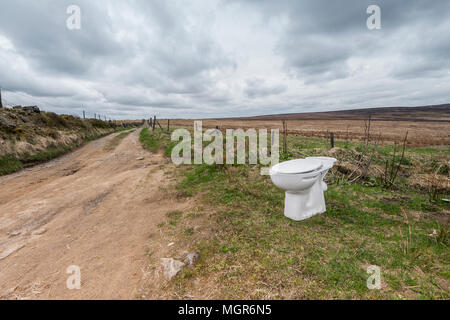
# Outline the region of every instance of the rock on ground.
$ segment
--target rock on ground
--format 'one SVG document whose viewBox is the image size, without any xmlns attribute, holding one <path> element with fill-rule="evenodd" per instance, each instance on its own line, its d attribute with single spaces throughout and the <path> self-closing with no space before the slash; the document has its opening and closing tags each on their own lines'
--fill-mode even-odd
<svg viewBox="0 0 450 320">
<path fill-rule="evenodd" d="M 182 270 L 185 265 L 183 262 L 169 258 L 162 258 L 163 268 L 164 277 L 168 280 L 170 280 L 175 276 L 179 273 L 178 272 Z"/>
</svg>

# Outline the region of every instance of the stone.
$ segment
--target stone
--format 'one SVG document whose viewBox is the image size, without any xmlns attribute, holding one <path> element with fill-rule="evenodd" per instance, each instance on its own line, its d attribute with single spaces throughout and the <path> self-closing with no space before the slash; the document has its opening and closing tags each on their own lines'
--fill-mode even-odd
<svg viewBox="0 0 450 320">
<path fill-rule="evenodd" d="M 12 294 L 14 293 L 17 288 L 17 286 L 13 287 L 7 290 L 2 293 L 1 298 L 6 298 Z"/>
<path fill-rule="evenodd" d="M 140 157 L 135 159 L 138 161 L 140 161 L 146 159 L 144 157 Z"/>
<path fill-rule="evenodd" d="M 187 257 L 185 259 L 187 265 L 190 266 L 192 265 L 199 259 L 200 255 L 195 251 L 194 251 L 185 256 Z"/>
<path fill-rule="evenodd" d="M 36 106 L 25 106 L 27 107 L 23 107 L 23 110 L 30 114 L 35 113 L 40 113 L 40 109 Z"/>
<path fill-rule="evenodd" d="M 33 232 L 32 231 L 32 235 L 41 235 L 47 232 L 47 229 L 43 228 L 36 230 Z"/>
<path fill-rule="evenodd" d="M 164 277 L 168 280 L 170 280 L 178 274 L 185 266 L 183 262 L 169 258 L 162 258 L 161 260 L 163 264 L 163 271 Z"/>
<path fill-rule="evenodd" d="M 23 243 L 16 243 L 9 247 L 1 253 L 0 254 L 0 260 L 4 259 L 13 253 L 21 249 L 25 246 Z"/>
<path fill-rule="evenodd" d="M 0 116 L 0 127 L 2 127 L 9 130 L 13 130 L 17 128 L 17 125 L 15 124 L 11 121 L 5 117 L 4 116 Z"/>
</svg>

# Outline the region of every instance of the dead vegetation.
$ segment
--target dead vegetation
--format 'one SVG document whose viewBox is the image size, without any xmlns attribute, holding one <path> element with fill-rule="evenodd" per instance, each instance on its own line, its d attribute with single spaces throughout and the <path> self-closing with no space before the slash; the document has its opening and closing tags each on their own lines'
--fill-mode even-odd
<svg viewBox="0 0 450 320">
<path fill-rule="evenodd" d="M 427 122 L 427 118 L 420 122 L 408 121 L 408 116 L 403 120 L 381 121 L 377 118 L 372 117 L 370 123 L 371 139 L 379 135 L 378 141 L 378 145 L 390 145 L 403 141 L 406 130 L 408 133 L 407 147 L 414 147 L 445 146 L 450 144 L 450 119 L 447 113 L 437 114 Z M 288 130 L 288 135 L 324 139 L 327 137 L 327 132 L 333 132 L 336 140 L 355 142 L 364 142 L 367 137 L 365 129 L 364 119 L 367 123 L 368 116 L 364 116 L 357 120 L 343 118 L 316 120 L 307 119 L 303 120 L 287 120 Z M 279 129 L 282 133 L 282 122 L 279 120 L 257 120 L 207 119 L 203 121 L 203 129 L 212 129 L 218 126 L 222 130 L 243 128 L 241 129 L 256 128 Z M 189 128 L 193 128 L 193 120 L 171 120 L 171 126 L 175 128 L 178 127 Z M 446 120 L 442 122 L 434 122 L 437 119 Z"/>
</svg>

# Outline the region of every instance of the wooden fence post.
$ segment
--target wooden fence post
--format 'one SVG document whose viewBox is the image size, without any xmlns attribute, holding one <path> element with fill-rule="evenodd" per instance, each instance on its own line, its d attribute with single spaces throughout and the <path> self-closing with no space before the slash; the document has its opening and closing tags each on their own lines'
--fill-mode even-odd
<svg viewBox="0 0 450 320">
<path fill-rule="evenodd" d="M 333 149 L 335 147 L 334 134 L 332 131 L 330 134 L 330 141 L 331 149 Z"/>
<path fill-rule="evenodd" d="M 1 86 L 0 89 L 0 109 L 4 108 L 3 107 L 2 100 L 1 90 Z"/>
<path fill-rule="evenodd" d="M 347 126 L 347 130 L 346 141 L 346 145 L 345 143 L 346 149 L 348 147 L 349 139 L 349 126 Z"/>
<path fill-rule="evenodd" d="M 158 122 L 160 121 L 156 121 L 156 122 L 160 128 L 162 132 L 164 130 L 160 123 Z"/>
<path fill-rule="evenodd" d="M 170 119 L 168 119 L 167 129 L 169 133 L 170 131 Z"/>
<path fill-rule="evenodd" d="M 286 154 L 287 154 L 287 125 L 286 120 L 282 120 L 283 130 L 283 153 Z"/>
</svg>

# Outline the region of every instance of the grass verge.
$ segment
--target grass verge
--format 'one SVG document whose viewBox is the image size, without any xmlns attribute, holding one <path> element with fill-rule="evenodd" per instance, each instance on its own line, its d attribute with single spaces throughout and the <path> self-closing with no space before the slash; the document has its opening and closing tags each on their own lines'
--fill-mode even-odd
<svg viewBox="0 0 450 320">
<path fill-rule="evenodd" d="M 159 129 L 157 129 L 154 131 L 148 128 L 145 128 L 141 130 L 139 139 L 141 144 L 143 148 L 151 152 L 157 152 L 163 149 L 165 156 L 170 157 L 171 151 L 175 143 L 170 141 L 170 132 L 163 131 Z"/>
<path fill-rule="evenodd" d="M 202 204 L 193 211 L 168 214 L 168 222 L 160 225 L 161 230 L 177 236 L 179 243 L 188 243 L 201 254 L 200 261 L 192 268 L 183 270 L 165 289 L 172 293 L 172 298 L 209 297 L 205 292 L 214 292 L 213 298 L 224 299 L 448 299 L 450 280 L 448 246 L 448 222 L 449 204 L 444 202 L 430 202 L 425 192 L 404 185 L 400 188 L 385 189 L 368 179 L 351 183 L 342 179 L 342 173 L 335 168 L 328 174 L 329 189 L 326 194 L 328 212 L 301 222 L 291 221 L 283 216 L 284 193 L 273 185 L 269 177 L 259 175 L 259 166 L 243 165 L 238 166 L 201 165 L 179 167 L 181 178 L 176 187 L 179 197 L 200 196 Z M 296 150 L 285 159 L 326 154 L 324 141 L 312 138 L 289 137 L 290 150 Z M 369 290 L 366 285 L 369 275 L 366 268 L 375 264 L 381 268 L 382 290 Z M 408 150 L 412 163 L 404 170 L 418 170 L 414 167 L 416 150 Z M 197 232 L 193 226 L 198 223 L 199 216 L 203 217 L 202 222 L 206 232 Z M 347 146 L 351 150 L 359 146 L 357 142 Z"/>
<path fill-rule="evenodd" d="M 94 134 L 86 135 L 82 136 L 78 142 L 66 145 L 56 146 L 51 146 L 44 151 L 39 153 L 31 154 L 26 152 L 20 155 L 7 155 L 0 158 L 0 176 L 10 174 L 18 171 L 25 167 L 29 167 L 41 163 L 46 162 L 61 156 L 67 153 L 72 151 L 85 143 L 98 139 L 114 132 L 118 132 L 130 129 L 121 128 L 116 130 L 113 130 L 104 134 Z"/>
</svg>

